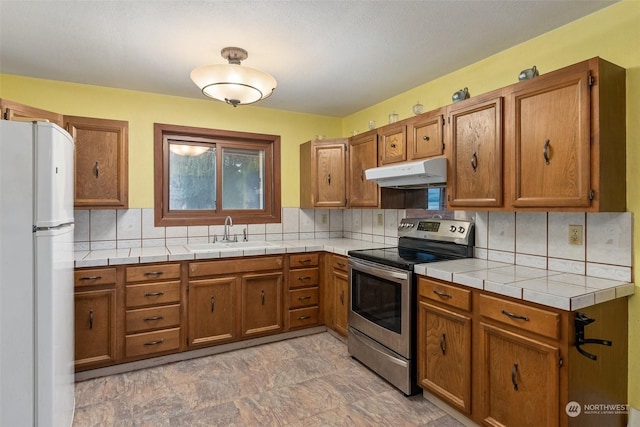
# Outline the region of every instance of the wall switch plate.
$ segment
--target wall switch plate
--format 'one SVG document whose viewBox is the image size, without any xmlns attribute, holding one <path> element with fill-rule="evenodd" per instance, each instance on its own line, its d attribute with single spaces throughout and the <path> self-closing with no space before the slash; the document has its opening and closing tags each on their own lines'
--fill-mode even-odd
<svg viewBox="0 0 640 427">
<path fill-rule="evenodd" d="M 383 226 L 384 224 L 384 215 L 382 213 L 378 213 L 377 216 L 377 225 L 379 226 Z"/>
<path fill-rule="evenodd" d="M 581 225 L 569 225 L 569 243 L 570 245 L 581 246 L 583 245 L 583 226 Z"/>
<path fill-rule="evenodd" d="M 327 214 L 323 213 L 322 215 L 321 213 L 321 223 L 323 224 L 327 224 Z"/>
</svg>

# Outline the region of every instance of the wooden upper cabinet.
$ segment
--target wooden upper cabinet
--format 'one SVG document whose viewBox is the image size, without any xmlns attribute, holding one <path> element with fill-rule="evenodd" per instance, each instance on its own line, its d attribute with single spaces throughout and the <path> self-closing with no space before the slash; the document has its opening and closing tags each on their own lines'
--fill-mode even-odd
<svg viewBox="0 0 640 427">
<path fill-rule="evenodd" d="M 501 207 L 503 202 L 503 97 L 492 93 L 485 96 L 467 100 L 451 106 L 448 115 L 451 146 L 451 170 L 448 174 L 448 205 L 452 207 Z"/>
<path fill-rule="evenodd" d="M 347 202 L 346 193 L 346 151 L 347 139 L 331 139 L 310 141 L 301 145 L 300 150 L 300 174 L 301 178 L 300 185 L 300 204 L 301 208 L 325 207 L 345 207 Z"/>
<path fill-rule="evenodd" d="M 373 181 L 366 180 L 365 173 L 366 170 L 377 166 L 377 132 L 374 130 L 353 137 L 349 139 L 349 161 L 348 198 L 350 207 L 377 207 L 379 203 L 379 193 L 377 184 Z"/>
<path fill-rule="evenodd" d="M 379 158 L 378 165 L 383 165 L 393 163 L 407 161 L 406 148 L 406 131 L 407 127 L 405 123 L 401 123 L 385 126 L 378 130 L 378 136 L 379 150 L 378 148 Z"/>
<path fill-rule="evenodd" d="M 557 207 L 590 210 L 624 211 L 626 206 L 625 197 L 625 74 L 624 69 L 596 58 L 536 78 L 515 87 L 511 95 L 514 153 L 515 160 L 513 198 L 513 207 L 553 208 Z"/>
<path fill-rule="evenodd" d="M 444 141 L 443 136 L 444 118 L 440 109 L 434 112 L 422 114 L 414 118 L 407 122 L 407 154 L 408 160 L 417 160 L 442 155 L 444 152 Z"/>
<path fill-rule="evenodd" d="M 22 104 L 4 99 L 0 99 L 0 108 L 2 112 L 2 119 L 9 120 L 38 120 L 51 122 L 63 127 L 63 115 L 58 113 L 53 112 L 33 107 Z"/>
<path fill-rule="evenodd" d="M 65 116 L 65 127 L 74 139 L 76 145 L 75 162 L 75 208 L 128 208 L 128 122 L 112 120 L 70 116 Z"/>
</svg>

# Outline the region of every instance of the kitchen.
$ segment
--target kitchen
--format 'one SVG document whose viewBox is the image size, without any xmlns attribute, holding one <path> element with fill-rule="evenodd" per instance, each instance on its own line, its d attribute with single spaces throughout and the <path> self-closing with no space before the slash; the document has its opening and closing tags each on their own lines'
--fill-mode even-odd
<svg viewBox="0 0 640 427">
<path fill-rule="evenodd" d="M 545 35 L 455 72 L 403 94 L 341 119 L 253 108 L 235 110 L 208 100 L 195 100 L 114 89 L 78 85 L 3 74 L 0 97 L 45 109 L 83 116 L 129 120 L 130 134 L 129 159 L 130 163 L 129 210 L 84 211 L 78 215 L 81 242 L 90 242 L 89 215 L 102 243 L 117 241 L 114 231 L 101 232 L 97 224 L 104 223 L 112 228 L 117 221 L 134 222 L 139 216 L 144 224 L 153 203 L 152 178 L 152 122 L 187 124 L 200 127 L 229 128 L 253 132 L 280 134 L 290 149 L 282 149 L 282 164 L 293 165 L 282 180 L 283 232 L 303 233 L 303 239 L 316 232 L 321 237 L 332 233 L 375 241 L 394 237 L 392 229 L 406 213 L 402 211 L 361 209 L 349 210 L 310 210 L 298 208 L 298 145 L 316 135 L 348 135 L 354 130 L 364 132 L 367 122 L 374 120 L 381 125 L 387 122 L 387 115 L 395 109 L 403 118 L 411 116 L 410 108 L 416 101 L 416 96 L 429 93 L 429 100 L 421 99 L 426 111 L 450 103 L 451 92 L 468 85 L 473 94 L 480 94 L 513 83 L 519 71 L 535 63 L 543 73 L 598 55 L 627 69 L 627 123 L 631 124 L 638 111 L 637 96 L 638 37 L 635 23 L 638 17 L 634 3 L 628 1 L 612 5 L 604 10 Z M 471 213 L 479 227 L 490 231 L 481 233 L 476 240 L 476 246 L 514 259 L 519 253 L 530 254 L 532 241 L 538 252 L 545 242 L 534 239 L 540 235 L 533 231 L 520 236 L 521 228 L 516 226 L 518 220 L 544 225 L 546 216 L 521 217 L 512 213 Z M 598 233 L 611 218 L 587 215 L 580 218 L 563 218 L 556 229 L 555 214 L 550 213 L 548 236 L 556 236 L 563 225 L 582 221 L 587 235 Z M 629 379 L 637 377 L 637 369 L 632 362 L 637 352 L 637 301 L 629 299 Z M 635 165 L 638 130 L 627 124 L 627 182 L 635 182 Z M 633 185 L 627 185 L 627 211 L 633 213 L 639 197 Z M 634 382 L 629 380 L 629 405 L 637 408 L 639 392 Z M 628 229 L 632 220 L 628 214 L 614 220 L 619 228 Z M 531 51 L 540 52 L 532 64 Z M 283 122 L 296 122 L 295 126 L 282 127 Z M 550 258 L 562 257 L 553 255 L 554 248 L 547 253 Z M 378 225 L 379 214 L 383 215 L 383 226 Z M 188 235 L 177 234 L 174 238 L 183 239 Z M 130 240 L 136 240 L 137 232 L 133 232 Z M 628 248 L 630 253 L 631 241 L 623 244 Z M 498 235 L 490 235 L 494 230 L 499 230 Z M 329 220 L 323 223 L 323 214 Z"/>
</svg>

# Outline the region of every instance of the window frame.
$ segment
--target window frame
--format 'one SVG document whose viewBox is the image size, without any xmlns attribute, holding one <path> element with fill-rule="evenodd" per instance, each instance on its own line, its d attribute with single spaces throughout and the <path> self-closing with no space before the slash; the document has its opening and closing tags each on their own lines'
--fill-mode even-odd
<svg viewBox="0 0 640 427">
<path fill-rule="evenodd" d="M 231 216 L 236 223 L 245 224 L 281 223 L 281 186 L 280 135 L 262 134 L 154 123 L 154 220 L 156 226 L 222 225 L 226 216 Z M 169 210 L 169 146 L 168 139 L 177 140 L 182 139 L 200 144 L 206 144 L 216 147 L 216 210 Z M 265 149 L 264 197 L 264 209 L 222 209 L 222 152 L 223 148 L 255 149 Z"/>
</svg>

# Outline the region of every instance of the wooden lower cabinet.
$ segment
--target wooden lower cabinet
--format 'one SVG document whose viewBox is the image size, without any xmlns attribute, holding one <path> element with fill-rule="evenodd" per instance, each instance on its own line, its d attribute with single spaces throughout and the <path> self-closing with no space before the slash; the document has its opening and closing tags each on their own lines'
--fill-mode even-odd
<svg viewBox="0 0 640 427">
<path fill-rule="evenodd" d="M 565 408 L 571 401 L 581 405 L 594 404 L 624 404 L 627 400 L 627 364 L 628 352 L 627 299 L 619 298 L 574 311 L 567 311 L 510 298 L 436 279 L 418 277 L 418 379 L 426 394 L 435 396 L 479 425 L 512 427 L 541 426 L 550 427 L 625 426 L 626 414 L 583 414 L 573 417 L 567 415 Z M 612 340 L 612 347 L 586 343 L 584 350 L 598 356 L 596 361 L 579 353 L 575 346 L 577 311 L 594 320 L 585 328 L 584 337 Z"/>
<path fill-rule="evenodd" d="M 335 330 L 344 336 L 346 336 L 348 332 L 348 320 L 349 298 L 349 283 L 348 274 L 341 271 L 334 271 L 332 276 L 334 280 L 332 280 L 335 292 L 335 298 L 334 302 L 335 310 L 335 324 L 334 326 Z"/>
<path fill-rule="evenodd" d="M 507 426 L 530 427 L 546 426 L 551 427 L 559 425 L 559 349 L 555 347 L 501 328 L 480 322 L 481 333 L 482 365 L 482 378 L 484 398 L 483 411 L 483 424 L 493 426 Z"/>
<path fill-rule="evenodd" d="M 327 271 L 325 280 L 327 285 L 324 289 L 325 300 L 327 301 L 325 308 L 325 324 L 336 332 L 346 337 L 348 333 L 349 288 L 348 267 L 348 258 L 340 255 L 330 254 L 326 258 L 326 267 Z"/>
<path fill-rule="evenodd" d="M 116 362 L 116 289 L 112 289 L 92 290 L 76 292 L 74 297 L 75 303 L 75 369 L 79 370 L 98 367 Z"/>
<path fill-rule="evenodd" d="M 420 300 L 418 307 L 419 311 L 419 324 L 418 329 L 420 333 L 418 340 L 422 355 L 419 359 L 418 373 L 420 386 L 432 392 L 465 414 L 469 414 L 471 410 L 471 318 L 448 309 L 438 307 Z"/>
<path fill-rule="evenodd" d="M 237 295 L 240 278 L 236 276 L 229 276 L 189 282 L 188 313 L 189 324 L 188 341 L 188 346 L 201 345 L 209 345 L 234 340 L 237 336 Z"/>
<path fill-rule="evenodd" d="M 283 284 L 283 273 L 278 272 L 274 273 L 252 274 L 243 276 L 241 286 L 241 304 L 242 308 L 241 313 L 241 337 L 248 337 L 270 333 L 274 333 L 283 329 L 283 306 L 282 302 Z"/>
</svg>

